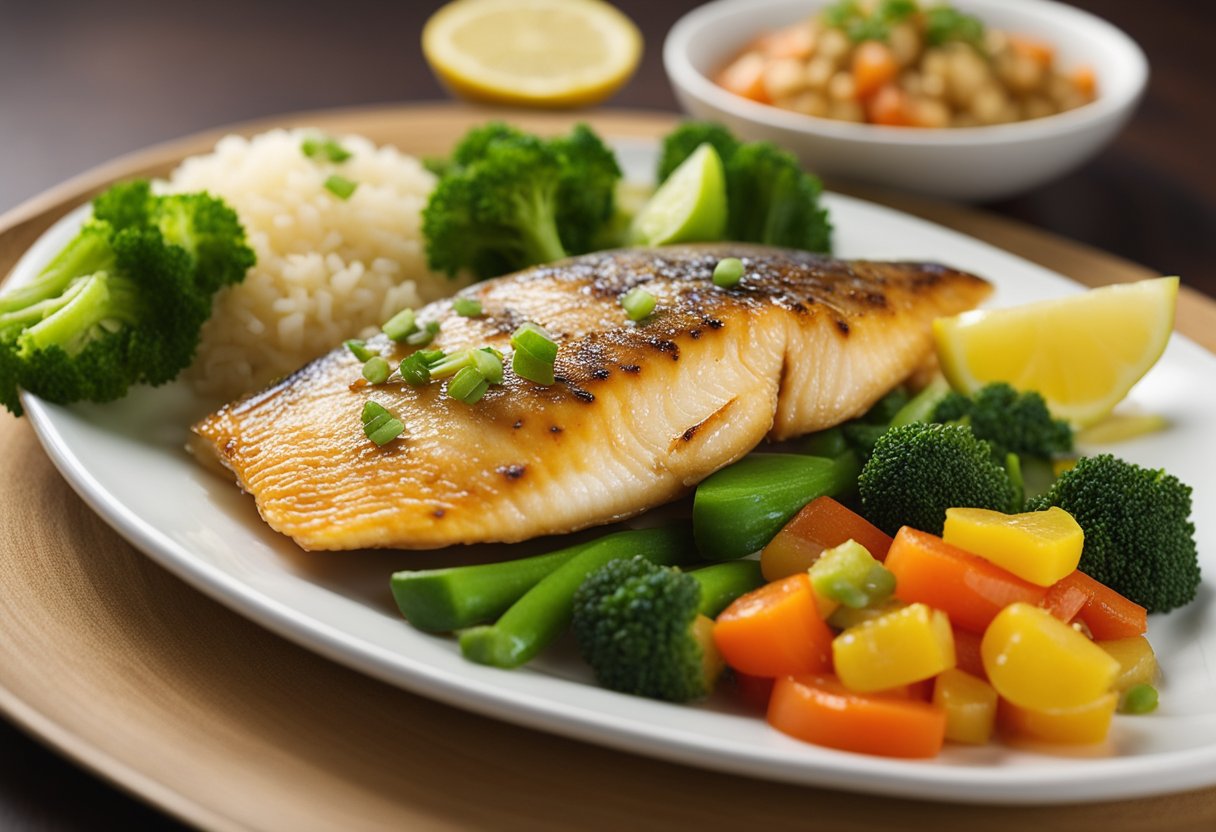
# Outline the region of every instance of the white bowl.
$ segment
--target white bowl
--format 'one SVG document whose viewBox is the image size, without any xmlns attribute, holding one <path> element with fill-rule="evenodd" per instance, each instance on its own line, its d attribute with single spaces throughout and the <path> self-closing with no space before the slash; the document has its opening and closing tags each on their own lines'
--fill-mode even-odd
<svg viewBox="0 0 1216 832">
<path fill-rule="evenodd" d="M 1028 190 L 1077 167 L 1107 144 L 1131 116 L 1149 78 L 1147 60 L 1138 45 L 1114 26 L 1086 12 L 1048 0 L 951 0 L 952 5 L 978 16 L 988 27 L 1039 38 L 1052 44 L 1061 67 L 1088 65 L 1096 72 L 1098 99 L 1078 109 L 1040 119 L 987 127 L 930 129 L 889 127 L 845 122 L 807 116 L 749 100 L 724 90 L 711 80 L 712 75 L 759 34 L 808 17 L 826 4 L 826 0 L 717 0 L 692 11 L 678 21 L 666 38 L 663 55 L 666 70 L 681 104 L 693 117 L 723 122 L 744 138 L 770 140 L 797 154 L 805 165 L 820 174 L 888 186 L 934 196 L 967 200 L 993 199 Z"/>
</svg>

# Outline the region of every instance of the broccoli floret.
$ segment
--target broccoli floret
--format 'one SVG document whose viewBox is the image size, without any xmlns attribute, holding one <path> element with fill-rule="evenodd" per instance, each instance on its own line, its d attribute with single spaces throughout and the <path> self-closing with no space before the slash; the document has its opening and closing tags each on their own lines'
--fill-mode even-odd
<svg viewBox="0 0 1216 832">
<path fill-rule="evenodd" d="M 1009 512 L 1017 509 L 1018 492 L 1009 472 L 994 460 L 989 444 L 977 438 L 967 425 L 912 423 L 890 429 L 879 438 L 858 479 L 863 516 L 889 534 L 895 534 L 903 524 L 934 534 L 941 534 L 947 509 L 953 507 L 974 507 Z"/>
<path fill-rule="evenodd" d="M 680 126 L 665 138 L 657 173 L 657 181 L 662 182 L 702 143 L 711 143 L 723 161 L 726 177 L 728 209 L 728 238 L 732 240 L 824 252 L 831 248 L 831 228 L 826 210 L 818 204 L 822 186 L 818 178 L 803 171 L 793 155 L 768 142 L 741 143 L 722 125 L 703 122 L 689 122 Z"/>
<path fill-rule="evenodd" d="M 1047 493 L 1029 500 L 1025 509 L 1035 511 L 1057 506 L 1072 514 L 1084 531 L 1084 545 L 1079 569 L 1153 612 L 1165 612 L 1191 602 L 1201 581 L 1195 539 L 1195 526 L 1191 520 L 1192 488 L 1162 470 L 1147 469 L 1107 454 L 1081 459 L 1074 468 L 1062 474 Z"/>
<path fill-rule="evenodd" d="M 613 151 L 585 124 L 577 124 L 568 136 L 556 138 L 551 142 L 561 162 L 561 176 L 558 195 L 559 209 L 559 231 L 564 246 L 570 254 L 579 254 L 593 250 L 600 231 L 611 222 L 614 216 L 617 186 L 622 174 Z"/>
<path fill-rule="evenodd" d="M 0 297 L 0 403 L 18 416 L 22 411 L 17 395 L 18 386 L 58 404 L 84 400 L 103 402 L 120 398 L 134 383 L 161 384 L 172 380 L 192 359 L 216 289 L 240 281 L 255 259 L 235 214 L 221 201 L 205 194 L 153 197 L 145 181 L 116 186 L 95 200 L 95 214 L 34 282 Z"/>
<path fill-rule="evenodd" d="M 450 162 L 431 165 L 441 176 L 423 212 L 423 226 L 429 267 L 451 274 L 467 268 L 482 279 L 589 250 L 596 235 L 613 217 L 616 184 L 621 175 L 613 154 L 586 125 L 578 125 L 569 136 L 547 141 L 498 122 L 471 131 L 457 146 Z"/>
<path fill-rule="evenodd" d="M 823 186 L 818 178 L 803 171 L 793 155 L 768 142 L 744 143 L 725 164 L 728 191 L 729 231 L 732 239 L 817 252 L 828 252 L 831 247 L 831 228 L 827 212 L 818 202 Z"/>
<path fill-rule="evenodd" d="M 710 619 L 736 598 L 764 581 L 756 561 L 739 561 L 711 566 L 686 573 L 676 568 L 659 566 L 642 557 L 614 560 L 588 576 L 574 595 L 573 630 L 580 651 L 602 685 L 621 692 L 678 702 L 702 698 L 710 692 L 723 665 L 711 645 L 708 657 L 701 641 L 708 636 Z"/>
<path fill-rule="evenodd" d="M 698 614 L 700 591 L 697 581 L 684 572 L 657 566 L 641 558 L 615 561 L 596 571 L 584 582 L 575 595 L 573 629 L 581 653 L 603 686 L 622 692 L 679 702 L 703 698 L 709 690 L 703 669 L 703 652 L 691 629 Z"/>
<path fill-rule="evenodd" d="M 1052 417 L 1042 396 L 1035 391 L 1019 392 L 1004 382 L 995 382 L 985 386 L 970 397 L 954 392 L 947 395 L 937 406 L 930 420 L 936 422 L 967 420 L 976 436 L 994 443 L 1001 453 L 1010 452 L 1046 459 L 1073 449 L 1073 432 L 1069 422 Z"/>
</svg>

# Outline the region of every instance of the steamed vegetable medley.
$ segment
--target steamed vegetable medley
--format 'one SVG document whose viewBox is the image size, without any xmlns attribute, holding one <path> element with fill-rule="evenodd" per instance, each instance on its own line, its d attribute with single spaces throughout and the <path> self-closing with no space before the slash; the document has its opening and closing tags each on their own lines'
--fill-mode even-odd
<svg viewBox="0 0 1216 832">
<path fill-rule="evenodd" d="M 992 125 L 1038 118 L 1077 108 L 1095 99 L 1096 80 L 1090 67 L 1058 68 L 1052 45 L 1026 36 L 987 29 L 979 19 L 943 4 L 923 5 L 913 0 L 839 0 L 814 17 L 760 37 L 717 74 L 716 80 L 723 88 L 747 98 L 811 116 L 884 125 L 938 128 Z"/>
<path fill-rule="evenodd" d="M 934 757 L 946 743 L 985 744 L 996 736 L 1041 748 L 1102 742 L 1117 712 L 1142 715 L 1157 708 L 1157 661 L 1146 636 L 1148 614 L 1169 612 L 1194 600 L 1200 580 L 1189 487 L 1175 477 L 1107 454 L 1076 459 L 1073 427 L 1054 416 L 1042 396 L 996 381 L 964 394 L 939 378 L 918 391 L 896 389 L 856 420 L 807 437 L 790 453 L 754 453 L 710 476 L 696 488 L 691 522 L 617 533 L 547 554 L 504 563 L 396 573 L 391 586 L 400 610 L 415 627 L 434 632 L 456 631 L 466 659 L 506 669 L 523 665 L 569 629 L 599 683 L 620 692 L 675 702 L 699 701 L 721 686 L 791 737 L 835 749 L 904 758 Z"/>
</svg>

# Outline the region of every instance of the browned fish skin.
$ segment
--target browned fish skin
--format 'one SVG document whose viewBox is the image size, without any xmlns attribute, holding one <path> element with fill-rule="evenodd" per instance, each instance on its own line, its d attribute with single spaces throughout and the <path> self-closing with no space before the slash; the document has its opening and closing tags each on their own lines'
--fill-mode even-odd
<svg viewBox="0 0 1216 832">
<path fill-rule="evenodd" d="M 264 520 L 308 550 L 372 547 L 436 548 L 457 543 L 509 542 L 611 522 L 673 499 L 712 472 L 744 455 L 766 437 L 782 440 L 858 416 L 931 355 L 930 321 L 977 306 L 991 289 L 981 278 L 938 265 L 839 261 L 798 252 L 724 244 L 592 254 L 476 285 L 460 294 L 482 301 L 484 316 L 459 318 L 446 300 L 425 307 L 418 319 L 443 323 L 432 349 L 492 345 L 506 352 L 510 335 L 523 321 L 536 321 L 558 337 L 557 384 L 543 388 L 511 374 L 473 407 L 446 397 L 440 382 L 416 389 L 395 381 L 371 388 L 361 381 L 359 362 L 345 348 L 336 350 L 261 393 L 226 406 L 193 428 L 255 498 Z M 359 411 L 370 397 L 396 414 L 406 425 L 402 438 L 380 449 L 364 437 Z M 656 313 L 638 326 L 628 322 L 618 299 L 638 285 L 658 298 Z M 746 276 L 730 291 L 713 286 L 711 273 L 719 258 L 741 257 Z M 394 345 L 393 364 L 407 353 Z"/>
</svg>

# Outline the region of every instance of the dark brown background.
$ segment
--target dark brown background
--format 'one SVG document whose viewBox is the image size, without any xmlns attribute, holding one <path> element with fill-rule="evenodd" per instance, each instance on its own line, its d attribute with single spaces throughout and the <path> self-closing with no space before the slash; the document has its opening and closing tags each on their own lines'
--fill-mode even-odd
<svg viewBox="0 0 1216 832">
<path fill-rule="evenodd" d="M 155 142 L 231 122 L 297 110 L 444 98 L 444 93 L 425 67 L 417 45 L 421 24 L 439 2 L 358 0 L 213 0 L 205 2 L 45 0 L 37 5 L 0 0 L 0 212 L 87 167 Z M 1136 118 L 1116 143 L 1082 169 L 1045 188 L 983 207 L 1135 260 L 1216 296 L 1216 103 L 1211 88 L 1216 76 L 1216 5 L 1201 0 L 1084 0 L 1074 3 L 1106 17 L 1132 35 L 1147 52 L 1153 71 L 1149 92 Z M 176 824 L 103 784 L 0 720 L 0 829 L 178 828 Z M 610 105 L 671 111 L 676 105 L 661 68 L 660 43 L 675 18 L 698 3 L 687 0 L 622 0 L 617 4 L 639 23 L 648 47 L 639 73 Z"/>
</svg>

